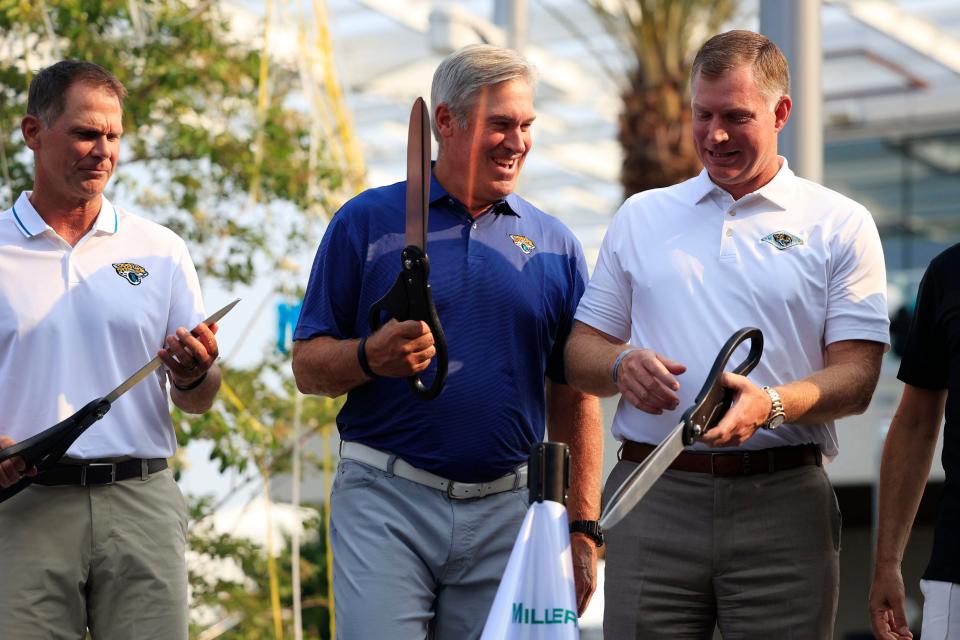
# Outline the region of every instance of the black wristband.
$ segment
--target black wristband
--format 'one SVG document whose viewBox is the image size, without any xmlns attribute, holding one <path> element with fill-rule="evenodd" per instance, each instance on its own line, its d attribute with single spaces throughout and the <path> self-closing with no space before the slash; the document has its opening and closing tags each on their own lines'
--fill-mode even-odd
<svg viewBox="0 0 960 640">
<path fill-rule="evenodd" d="M 185 386 L 181 386 L 176 383 L 176 381 L 171 378 L 171 382 L 175 388 L 181 391 L 190 391 L 197 388 L 204 382 L 207 377 L 207 372 L 205 371 L 201 376 L 191 383 Z"/>
<path fill-rule="evenodd" d="M 368 361 L 365 349 L 366 341 L 367 343 L 368 336 L 364 336 L 358 343 L 357 356 L 359 364 L 363 372 L 370 378 L 379 378 L 380 376 L 373 371 Z"/>
<path fill-rule="evenodd" d="M 604 533 L 597 520 L 590 521 L 582 520 L 578 520 L 570 523 L 570 533 L 580 533 L 585 535 L 591 539 L 598 548 L 604 546 Z"/>
</svg>

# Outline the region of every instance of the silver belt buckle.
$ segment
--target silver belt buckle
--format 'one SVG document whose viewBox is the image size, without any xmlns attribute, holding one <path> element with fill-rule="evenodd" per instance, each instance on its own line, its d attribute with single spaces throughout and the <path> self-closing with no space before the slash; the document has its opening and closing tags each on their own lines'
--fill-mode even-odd
<svg viewBox="0 0 960 640">
<path fill-rule="evenodd" d="M 87 486 L 87 474 L 88 468 L 95 467 L 110 467 L 110 478 L 109 482 L 101 484 L 111 485 L 116 482 L 116 463 L 112 462 L 104 462 L 100 463 L 93 463 L 85 464 L 82 466 L 80 486 Z"/>
<path fill-rule="evenodd" d="M 471 500 L 474 498 L 483 498 L 483 485 L 476 482 L 454 482 L 452 479 L 447 486 L 447 497 L 453 500 Z M 455 485 L 460 487 L 464 487 L 468 494 L 463 496 L 454 495 L 453 490 Z M 469 495 L 470 489 L 476 486 L 479 490 L 476 495 Z"/>
</svg>

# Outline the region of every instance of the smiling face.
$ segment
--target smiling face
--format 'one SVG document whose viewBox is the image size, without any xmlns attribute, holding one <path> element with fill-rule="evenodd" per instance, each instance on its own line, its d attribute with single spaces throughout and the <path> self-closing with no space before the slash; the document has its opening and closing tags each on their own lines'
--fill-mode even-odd
<svg viewBox="0 0 960 640">
<path fill-rule="evenodd" d="M 116 167 L 122 131 L 122 110 L 119 98 L 109 89 L 77 81 L 69 87 L 64 98 L 65 107 L 62 114 L 47 126 L 37 116 L 24 116 L 21 127 L 27 145 L 34 153 L 35 164 L 34 197 L 57 208 L 89 207 L 99 211 L 100 197 Z"/>
<path fill-rule="evenodd" d="M 717 78 L 705 77 L 698 73 L 692 85 L 693 129 L 694 145 L 698 156 L 713 181 L 737 198 L 757 190 L 768 182 L 777 174 L 780 165 L 777 153 L 777 135 L 786 123 L 792 106 L 789 96 L 778 96 L 771 110 L 771 97 L 763 94 L 756 84 L 751 65 L 740 65 Z"/>
<path fill-rule="evenodd" d="M 532 87 L 524 80 L 508 80 L 481 90 L 466 115 L 466 126 L 462 127 L 459 119 L 444 102 L 437 106 L 435 115 L 440 141 L 440 148 L 434 174 L 447 191 L 463 203 L 474 217 L 514 191 L 523 164 L 532 144 L 531 126 L 535 118 Z"/>
</svg>

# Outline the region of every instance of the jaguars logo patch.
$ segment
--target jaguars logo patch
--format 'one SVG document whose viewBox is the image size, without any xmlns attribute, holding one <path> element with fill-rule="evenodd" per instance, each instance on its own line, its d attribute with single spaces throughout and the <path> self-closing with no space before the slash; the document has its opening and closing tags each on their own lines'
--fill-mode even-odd
<svg viewBox="0 0 960 640">
<path fill-rule="evenodd" d="M 766 242 L 780 250 L 784 250 L 796 246 L 805 244 L 802 239 L 786 231 L 781 230 L 769 234 L 761 239 L 762 242 Z"/>
<path fill-rule="evenodd" d="M 535 243 L 528 238 L 522 235 L 517 235 L 511 234 L 510 237 L 516 246 L 525 254 L 530 254 L 536 247 Z"/>
<path fill-rule="evenodd" d="M 118 275 L 124 278 L 132 285 L 139 285 L 145 277 L 150 274 L 142 266 L 132 263 L 116 263 L 112 264 Z"/>
</svg>

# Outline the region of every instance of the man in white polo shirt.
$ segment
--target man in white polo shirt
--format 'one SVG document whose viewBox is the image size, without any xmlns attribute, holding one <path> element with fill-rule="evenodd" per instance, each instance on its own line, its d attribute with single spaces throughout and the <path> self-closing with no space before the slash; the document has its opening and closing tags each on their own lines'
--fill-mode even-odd
<svg viewBox="0 0 960 640">
<path fill-rule="evenodd" d="M 716 624 L 727 638 L 831 638 L 838 593 L 839 510 L 822 464 L 839 452 L 833 419 L 865 410 L 873 394 L 888 336 L 884 264 L 878 233 L 869 212 L 852 200 L 794 175 L 777 151 L 777 136 L 791 113 L 787 62 L 769 39 L 748 31 L 732 31 L 711 38 L 698 53 L 692 68 L 693 141 L 705 169 L 699 176 L 672 187 L 636 194 L 621 207 L 607 232 L 593 276 L 575 315 L 577 321 L 566 351 L 567 373 L 572 386 L 597 395 L 623 394 L 611 429 L 623 443 L 621 459 L 606 483 L 605 499 L 667 434 L 696 396 L 722 344 L 738 329 L 752 325 L 763 330 L 765 348 L 760 363 L 748 378 L 726 373 L 722 383 L 735 391 L 735 402 L 723 421 L 679 457 L 638 506 L 607 535 L 605 635 L 614 638 L 710 638 Z M 745 344 L 732 361 L 739 362 L 747 354 Z"/>
<path fill-rule="evenodd" d="M 35 483 L 0 506 L 0 636 L 19 639 L 82 638 L 88 627 L 94 639 L 187 638 L 185 543 L 187 515 L 184 501 L 165 462 L 177 448 L 168 410 L 167 381 L 173 403 L 188 413 L 208 410 L 220 385 L 215 327 L 199 324 L 204 316 L 198 277 L 183 241 L 169 230 L 115 207 L 102 194 L 119 158 L 124 88 L 114 76 L 95 64 L 71 60 L 59 62 L 37 73 L 31 84 L 21 133 L 35 160 L 34 187 L 0 215 L 0 430 L 0 448 L 31 436 L 69 416 L 92 399 L 103 396 L 158 353 L 166 368 L 133 388 L 115 403 L 109 413 L 77 440 L 59 466 L 35 477 Z M 0 486 L 9 486 L 30 470 L 17 457 L 0 465 Z"/>
</svg>

